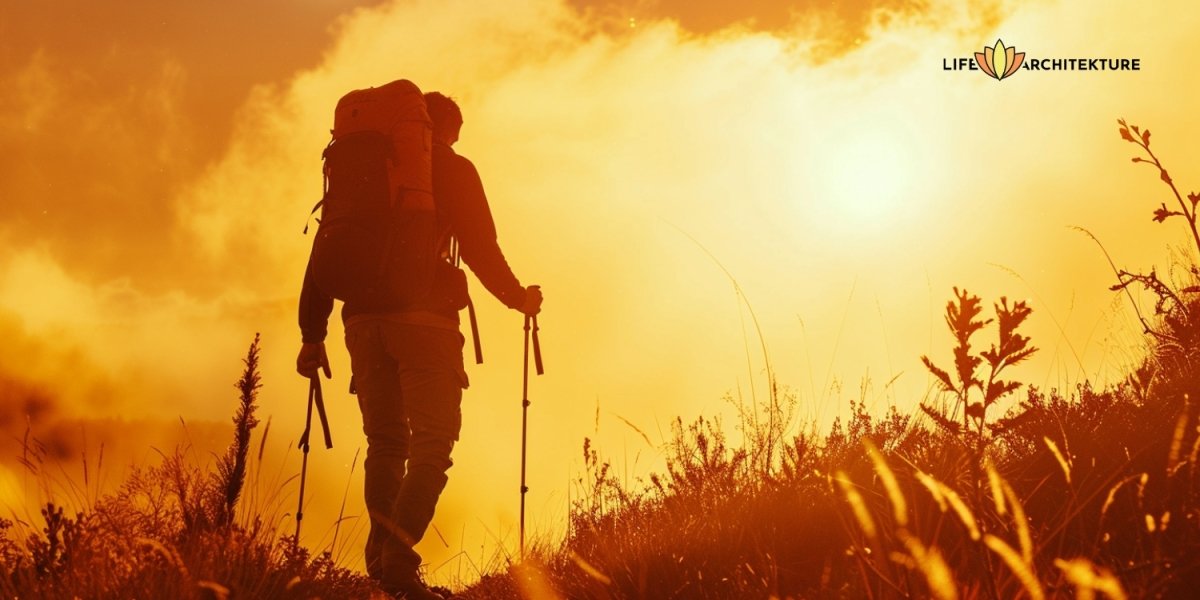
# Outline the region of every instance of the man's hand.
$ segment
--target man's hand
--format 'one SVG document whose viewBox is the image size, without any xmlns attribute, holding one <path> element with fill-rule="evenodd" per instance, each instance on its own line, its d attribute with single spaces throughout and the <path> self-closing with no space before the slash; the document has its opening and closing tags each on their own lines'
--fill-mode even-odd
<svg viewBox="0 0 1200 600">
<path fill-rule="evenodd" d="M 297 372 L 304 377 L 312 379 L 318 376 L 317 372 L 318 368 L 322 369 L 327 379 L 331 378 L 331 371 L 323 342 L 319 343 L 304 343 L 298 355 L 296 364 Z"/>
<path fill-rule="evenodd" d="M 540 286 L 532 285 L 526 288 L 525 301 L 519 311 L 528 316 L 536 316 L 540 311 L 543 300 L 543 296 L 540 290 Z"/>
</svg>

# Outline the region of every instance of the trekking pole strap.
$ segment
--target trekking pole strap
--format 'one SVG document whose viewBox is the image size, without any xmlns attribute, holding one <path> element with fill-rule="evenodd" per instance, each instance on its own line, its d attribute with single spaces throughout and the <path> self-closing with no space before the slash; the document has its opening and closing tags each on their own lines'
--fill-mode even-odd
<svg viewBox="0 0 1200 600">
<path fill-rule="evenodd" d="M 307 409 L 305 427 L 299 439 L 298 448 L 302 450 L 307 454 L 309 447 L 309 441 L 311 429 L 312 412 L 315 401 L 317 386 L 314 379 L 310 379 L 310 385 L 308 397 Z"/>
<path fill-rule="evenodd" d="M 330 430 L 323 400 L 323 396 L 318 374 L 310 379 L 310 395 L 314 398 L 320 420 L 323 430 L 325 444 L 327 449 L 331 449 L 333 447 Z M 307 443 L 307 436 L 305 440 Z M 308 433 L 306 428 L 306 434 Z"/>
<path fill-rule="evenodd" d="M 544 371 L 538 333 L 539 329 L 536 316 L 533 316 L 528 319 L 532 321 L 532 339 L 535 363 L 535 367 L 537 375 L 543 375 Z"/>
</svg>

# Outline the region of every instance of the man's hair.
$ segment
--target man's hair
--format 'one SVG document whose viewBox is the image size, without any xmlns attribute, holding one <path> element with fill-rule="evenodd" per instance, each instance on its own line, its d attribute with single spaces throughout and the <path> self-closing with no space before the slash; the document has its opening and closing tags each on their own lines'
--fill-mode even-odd
<svg viewBox="0 0 1200 600">
<path fill-rule="evenodd" d="M 449 97 L 439 92 L 429 92 L 424 94 L 425 103 L 435 131 L 451 130 L 459 128 L 463 122 L 461 110 L 455 101 Z"/>
</svg>

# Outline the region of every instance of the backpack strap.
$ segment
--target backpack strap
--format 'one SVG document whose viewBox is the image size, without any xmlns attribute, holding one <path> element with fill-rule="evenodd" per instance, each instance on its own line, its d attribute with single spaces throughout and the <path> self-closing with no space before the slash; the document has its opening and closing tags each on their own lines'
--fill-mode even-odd
<svg viewBox="0 0 1200 600">
<path fill-rule="evenodd" d="M 317 211 L 323 204 L 325 199 L 324 195 L 314 206 L 311 211 L 306 220 L 306 223 L 302 232 L 302 234 L 306 235 L 309 229 L 310 223 L 314 215 Z M 318 224 L 321 222 L 319 217 L 316 219 Z"/>
<path fill-rule="evenodd" d="M 469 319 L 472 331 L 476 364 L 482 364 L 483 360 L 481 344 L 473 301 L 468 297 L 468 304 L 467 304 Z"/>
<path fill-rule="evenodd" d="M 327 161 L 330 148 L 334 142 L 332 137 L 330 141 L 322 152 L 322 158 L 324 165 L 322 170 L 323 174 L 322 193 L 321 198 L 314 206 L 311 210 L 302 233 L 306 235 L 313 216 L 323 204 L 328 194 L 329 188 L 329 177 L 330 171 L 328 161 Z M 321 218 L 317 218 L 318 225 Z"/>
<path fill-rule="evenodd" d="M 476 364 L 483 364 L 483 359 L 482 350 L 475 308 L 468 291 L 467 300 L 467 307 L 473 342 Z M 461 268 L 461 260 L 457 238 L 451 235 L 449 239 L 450 249 L 450 258 L 453 265 L 457 268 Z"/>
</svg>

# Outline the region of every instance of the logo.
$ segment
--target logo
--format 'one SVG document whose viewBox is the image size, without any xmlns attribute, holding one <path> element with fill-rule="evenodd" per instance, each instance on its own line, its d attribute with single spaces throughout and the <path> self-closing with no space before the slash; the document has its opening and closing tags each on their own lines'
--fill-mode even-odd
<svg viewBox="0 0 1200 600">
<path fill-rule="evenodd" d="M 1001 81 L 1015 74 L 1018 70 L 1037 71 L 1141 71 L 1141 59 L 1133 57 L 1103 58 L 1095 57 L 1059 58 L 1026 58 L 1026 52 L 1016 52 L 1014 46 L 1005 46 L 1002 40 L 998 39 L 993 47 L 985 47 L 983 52 L 974 52 L 972 57 L 943 58 L 943 71 L 981 71 L 997 81 Z"/>
<path fill-rule="evenodd" d="M 994 47 L 985 47 L 984 52 L 976 52 L 974 56 L 977 64 L 986 74 L 998 80 L 1002 80 L 1016 72 L 1024 62 L 1025 52 L 1016 53 L 1014 46 L 1005 47 L 1002 41 L 998 39 Z"/>
</svg>

